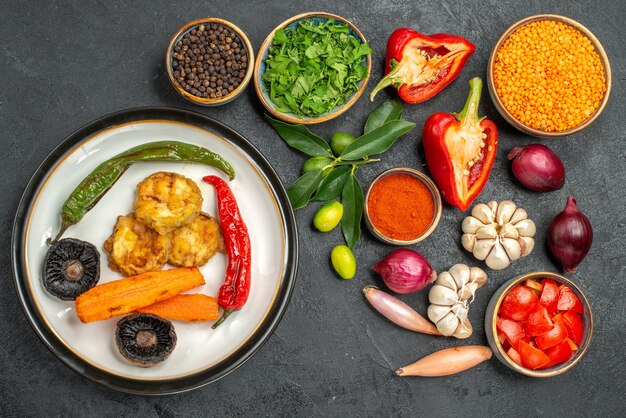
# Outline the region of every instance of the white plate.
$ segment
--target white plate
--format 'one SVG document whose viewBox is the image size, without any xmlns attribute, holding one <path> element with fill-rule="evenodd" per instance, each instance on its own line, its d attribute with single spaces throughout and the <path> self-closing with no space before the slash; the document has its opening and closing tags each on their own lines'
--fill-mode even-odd
<svg viewBox="0 0 626 418">
<path fill-rule="evenodd" d="M 244 138 L 220 124 L 201 115 L 173 109 L 137 109 L 116 114 L 92 123 L 63 142 L 67 151 L 56 149 L 37 172 L 26 191 L 15 222 L 13 249 L 16 282 L 25 309 L 35 328 L 53 352 L 78 372 L 86 366 L 97 375 L 84 374 L 99 381 L 108 376 L 114 377 L 113 381 L 101 382 L 117 389 L 144 393 L 181 391 L 215 380 L 244 362 L 271 333 L 286 306 L 295 274 L 297 246 L 293 216 L 283 188 L 267 162 Z M 180 141 L 205 147 L 219 154 L 234 166 L 236 177 L 229 184 L 237 200 L 242 216 L 248 227 L 252 246 L 252 274 L 250 296 L 243 309 L 233 314 L 218 329 L 212 330 L 209 323 L 190 323 L 172 320 L 178 337 L 177 345 L 169 359 L 151 369 L 132 366 L 119 354 L 114 341 L 115 326 L 120 318 L 83 324 L 76 315 L 73 302 L 62 301 L 46 292 L 41 280 L 42 263 L 48 247 L 45 241 L 59 231 L 61 206 L 73 189 L 100 163 L 134 146 L 164 140 Z M 148 175 L 160 171 L 173 171 L 194 180 L 204 195 L 203 211 L 217 217 L 214 188 L 200 179 L 208 174 L 228 177 L 216 168 L 198 164 L 163 162 L 165 163 L 135 163 L 78 224 L 69 228 L 64 235 L 93 243 L 100 252 L 100 284 L 120 279 L 120 274 L 110 270 L 103 243 L 112 232 L 117 216 L 131 213 L 137 184 Z M 218 253 L 201 270 L 207 284 L 186 293 L 202 293 L 215 297 L 225 275 L 226 255 Z M 54 337 L 39 332 L 41 321 Z M 37 177 L 40 171 L 46 171 L 45 177 Z"/>
</svg>

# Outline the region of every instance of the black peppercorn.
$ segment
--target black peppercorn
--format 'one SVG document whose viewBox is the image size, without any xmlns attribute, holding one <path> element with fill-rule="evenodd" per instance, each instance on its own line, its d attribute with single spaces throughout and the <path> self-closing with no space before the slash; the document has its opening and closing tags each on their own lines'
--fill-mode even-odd
<svg viewBox="0 0 626 418">
<path fill-rule="evenodd" d="M 199 97 L 215 99 L 226 96 L 234 91 L 240 84 L 244 77 L 248 66 L 247 52 L 241 39 L 235 32 L 228 28 L 216 23 L 197 25 L 179 38 L 173 47 L 172 72 L 177 83 L 186 91 Z"/>
</svg>

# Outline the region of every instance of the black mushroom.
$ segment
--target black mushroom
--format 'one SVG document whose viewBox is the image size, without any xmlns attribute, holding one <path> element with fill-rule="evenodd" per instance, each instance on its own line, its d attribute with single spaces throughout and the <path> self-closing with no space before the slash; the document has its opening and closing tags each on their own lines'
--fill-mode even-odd
<svg viewBox="0 0 626 418">
<path fill-rule="evenodd" d="M 173 326 L 171 322 L 155 315 L 147 314 L 134 314 L 125 317 L 118 322 L 115 336 L 116 344 L 121 354 L 133 364 L 139 367 L 152 367 L 165 360 L 169 357 L 176 345 L 177 337 Z"/>
<path fill-rule="evenodd" d="M 80 295 L 96 285 L 100 276 L 100 255 L 96 247 L 91 243 L 71 238 L 66 238 L 56 242 L 50 246 L 45 257 L 43 267 L 43 285 L 48 292 L 62 300 L 74 300 Z"/>
</svg>

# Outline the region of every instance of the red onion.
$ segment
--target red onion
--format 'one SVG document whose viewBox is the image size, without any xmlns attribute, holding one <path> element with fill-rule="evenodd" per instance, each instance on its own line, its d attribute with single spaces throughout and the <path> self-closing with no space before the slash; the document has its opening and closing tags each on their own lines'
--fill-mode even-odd
<svg viewBox="0 0 626 418">
<path fill-rule="evenodd" d="M 577 267 L 587 254 L 591 246 L 593 238 L 592 225 L 586 216 L 578 210 L 575 199 L 570 196 L 567 200 L 564 210 L 557 215 L 552 221 L 548 230 L 548 245 L 552 253 L 557 260 L 563 267 L 565 273 L 574 273 Z"/>
<path fill-rule="evenodd" d="M 421 333 L 436 335 L 442 335 L 434 325 L 405 303 L 387 293 L 380 290 L 374 286 L 368 286 L 363 289 L 364 294 L 371 306 L 388 319 L 398 325 L 406 329 Z"/>
<path fill-rule="evenodd" d="M 562 162 L 556 154 L 546 146 L 539 144 L 532 144 L 525 147 L 516 147 L 511 150 L 508 155 L 508 159 L 512 161 L 512 168 L 514 176 L 526 187 L 531 190 L 539 192 L 547 192 L 556 190 L 562 188 L 565 181 L 565 169 Z"/>
<path fill-rule="evenodd" d="M 391 253 L 374 266 L 373 268 L 382 278 L 388 288 L 397 293 L 404 294 L 412 293 L 420 290 L 436 279 L 436 273 L 427 260 L 420 254 L 412 250 L 406 249 L 400 249 Z"/>
</svg>

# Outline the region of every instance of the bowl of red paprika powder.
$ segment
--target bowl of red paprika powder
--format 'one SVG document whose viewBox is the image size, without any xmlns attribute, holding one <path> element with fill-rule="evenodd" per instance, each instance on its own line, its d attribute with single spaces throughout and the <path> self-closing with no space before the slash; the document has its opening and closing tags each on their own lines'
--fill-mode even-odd
<svg viewBox="0 0 626 418">
<path fill-rule="evenodd" d="M 385 243 L 401 246 L 414 244 L 423 240 L 431 234 L 437 226 L 441 216 L 442 206 L 440 193 L 432 180 L 422 172 L 414 169 L 403 167 L 388 169 L 374 179 L 367 192 L 365 198 L 364 214 L 366 223 L 372 234 Z"/>
</svg>

